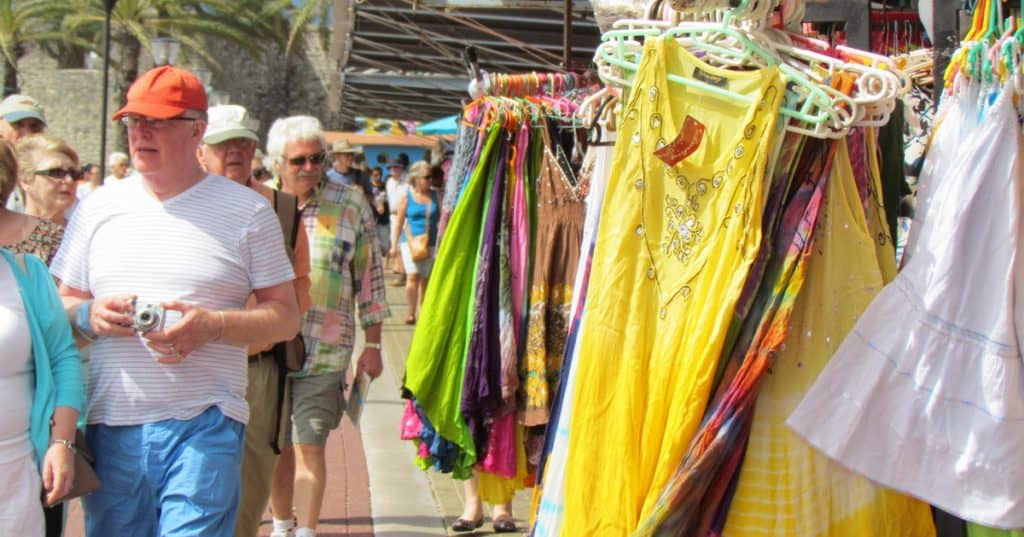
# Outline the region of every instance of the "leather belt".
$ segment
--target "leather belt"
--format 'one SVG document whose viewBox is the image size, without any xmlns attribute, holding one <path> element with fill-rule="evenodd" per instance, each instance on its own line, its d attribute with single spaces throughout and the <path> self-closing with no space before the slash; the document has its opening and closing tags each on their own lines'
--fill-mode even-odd
<svg viewBox="0 0 1024 537">
<path fill-rule="evenodd" d="M 260 358 L 265 357 L 274 357 L 273 351 L 266 351 L 253 355 L 248 355 L 248 361 L 250 364 L 255 362 L 259 360 Z"/>
</svg>

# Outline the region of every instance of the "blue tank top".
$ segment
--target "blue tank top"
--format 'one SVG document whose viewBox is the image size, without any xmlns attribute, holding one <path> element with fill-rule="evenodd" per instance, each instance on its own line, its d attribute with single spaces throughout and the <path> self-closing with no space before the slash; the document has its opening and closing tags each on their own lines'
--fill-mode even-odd
<svg viewBox="0 0 1024 537">
<path fill-rule="evenodd" d="M 417 203 L 414 198 L 410 189 L 407 194 L 406 220 L 409 226 L 411 234 L 414 236 L 422 234 L 426 232 L 426 224 L 427 208 L 429 203 L 430 209 L 430 226 L 429 245 L 432 247 L 436 246 L 438 228 L 440 217 L 440 212 L 436 197 L 436 192 L 430 191 L 430 201 L 426 203 Z M 407 236 L 404 228 L 400 235 L 400 242 L 403 243 L 407 242 Z"/>
</svg>

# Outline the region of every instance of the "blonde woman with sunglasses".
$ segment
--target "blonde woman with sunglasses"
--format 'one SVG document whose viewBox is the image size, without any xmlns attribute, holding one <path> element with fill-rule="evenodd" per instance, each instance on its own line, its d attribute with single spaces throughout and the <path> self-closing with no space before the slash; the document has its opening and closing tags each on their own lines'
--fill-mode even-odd
<svg viewBox="0 0 1024 537">
<path fill-rule="evenodd" d="M 16 152 L 18 161 L 23 161 L 23 165 L 7 170 L 0 170 L 5 178 L 0 193 L 0 246 L 19 253 L 32 253 L 49 264 L 61 243 L 68 210 L 74 203 L 75 189 L 73 178 L 54 170 L 77 169 L 77 155 L 67 144 L 46 133 L 20 139 L 16 146 L 9 144 L 5 147 L 13 156 Z M 25 214 L 2 208 L 18 185 L 24 190 Z M 43 157 L 57 155 L 56 161 Z M 57 175 L 57 179 L 50 178 L 50 174 Z M 45 165 L 36 169 L 37 164 Z"/>
<path fill-rule="evenodd" d="M 25 213 L 64 226 L 76 201 L 77 180 L 82 176 L 77 153 L 64 141 L 49 133 L 43 133 L 21 138 L 15 145 L 20 171 L 18 181 L 25 195 Z"/>
</svg>

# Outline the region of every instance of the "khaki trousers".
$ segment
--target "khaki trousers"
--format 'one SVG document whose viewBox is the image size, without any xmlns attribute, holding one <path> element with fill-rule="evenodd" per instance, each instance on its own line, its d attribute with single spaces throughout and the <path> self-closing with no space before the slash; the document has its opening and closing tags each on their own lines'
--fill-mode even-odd
<svg viewBox="0 0 1024 537">
<path fill-rule="evenodd" d="M 271 354 L 264 353 L 258 359 L 250 360 L 248 367 L 248 383 L 246 398 L 250 408 L 250 418 L 247 426 L 242 466 L 241 495 L 235 533 L 236 537 L 256 537 L 269 500 L 273 477 L 278 457 L 272 448 L 276 424 L 281 423 L 279 438 L 283 437 L 284 425 L 282 421 L 290 416 L 287 408 L 280 412 L 278 406 L 278 383 L 280 374 L 277 362 Z M 289 399 L 286 392 L 284 402 Z"/>
</svg>

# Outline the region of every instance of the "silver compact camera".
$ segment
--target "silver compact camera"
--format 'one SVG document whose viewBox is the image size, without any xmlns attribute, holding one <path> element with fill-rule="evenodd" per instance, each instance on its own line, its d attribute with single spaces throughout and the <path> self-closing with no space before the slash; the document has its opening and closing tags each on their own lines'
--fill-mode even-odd
<svg viewBox="0 0 1024 537">
<path fill-rule="evenodd" d="M 160 304 L 141 302 L 143 303 L 136 303 L 134 308 L 133 327 L 138 333 L 147 333 L 154 330 L 160 330 L 163 325 L 165 317 L 165 310 Z"/>
</svg>

